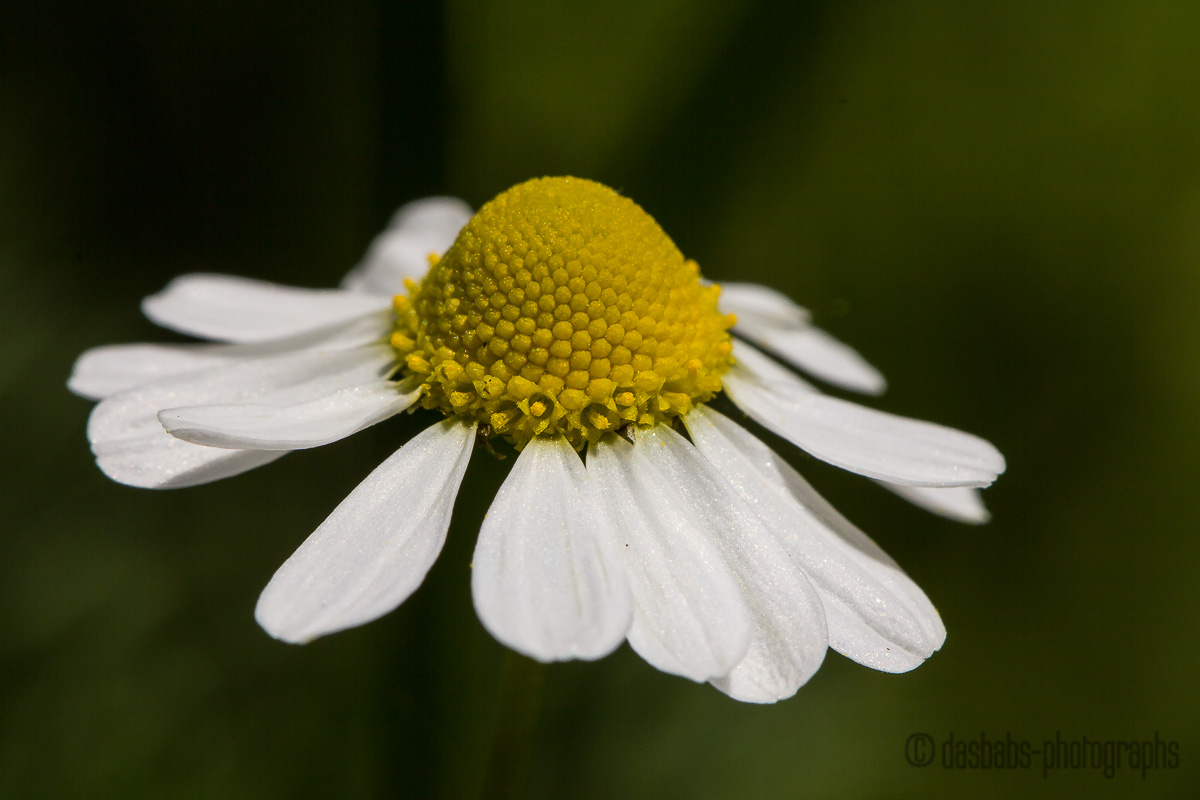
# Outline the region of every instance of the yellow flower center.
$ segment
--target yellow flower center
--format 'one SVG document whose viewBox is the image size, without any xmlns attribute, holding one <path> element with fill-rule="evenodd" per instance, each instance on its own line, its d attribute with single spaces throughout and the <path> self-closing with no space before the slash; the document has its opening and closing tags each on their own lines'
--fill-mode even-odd
<svg viewBox="0 0 1200 800">
<path fill-rule="evenodd" d="M 562 434 L 577 448 L 627 424 L 647 426 L 670 421 L 721 391 L 721 377 L 732 363 L 729 332 L 735 318 L 717 311 L 718 286 L 701 286 L 697 264 L 685 258 L 649 214 L 631 200 L 598 183 L 575 177 L 533 179 L 501 194 L 478 210 L 443 257 L 435 260 L 425 280 L 394 299 L 398 319 L 390 342 L 400 356 L 403 373 L 422 382 L 422 406 L 474 419 L 522 448 L 534 435 Z"/>
</svg>

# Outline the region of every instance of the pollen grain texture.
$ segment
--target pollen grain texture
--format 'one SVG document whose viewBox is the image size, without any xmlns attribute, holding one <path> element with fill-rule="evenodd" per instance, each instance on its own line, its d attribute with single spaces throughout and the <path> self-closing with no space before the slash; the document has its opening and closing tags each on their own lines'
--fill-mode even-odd
<svg viewBox="0 0 1200 800">
<path fill-rule="evenodd" d="M 422 406 L 477 420 L 521 448 L 534 436 L 561 434 L 577 449 L 626 424 L 649 426 L 667 421 L 714 397 L 732 360 L 729 330 L 735 319 L 717 311 L 718 287 L 701 285 L 697 263 L 686 259 L 650 215 L 631 200 L 600 184 L 576 177 L 531 179 L 495 197 L 475 214 L 443 257 L 435 261 L 425 279 L 394 299 L 398 319 L 390 341 L 400 357 L 403 375 L 422 382 Z"/>
</svg>

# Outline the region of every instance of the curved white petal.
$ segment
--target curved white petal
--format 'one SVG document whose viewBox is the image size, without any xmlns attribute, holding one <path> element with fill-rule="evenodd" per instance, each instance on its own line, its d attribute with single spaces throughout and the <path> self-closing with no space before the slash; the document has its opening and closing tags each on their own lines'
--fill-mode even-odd
<svg viewBox="0 0 1200 800">
<path fill-rule="evenodd" d="M 963 486 L 986 487 L 1005 469 L 1004 457 L 988 442 L 970 434 L 931 423 L 895 416 L 817 393 L 796 379 L 774 380 L 772 372 L 758 369 L 758 359 L 768 360 L 744 343 L 737 343 L 733 352 L 738 362 L 724 377 L 725 390 L 736 405 L 757 422 L 818 458 L 853 472 L 896 484 L 944 487 Z"/>
<path fill-rule="evenodd" d="M 251 344 L 160 344 L 144 343 L 96 347 L 85 352 L 75 362 L 67 384 L 70 391 L 85 398 L 97 400 L 161 379 L 252 358 L 259 358 L 299 350 L 328 350 L 352 348 L 383 340 L 389 331 L 392 319 L 390 313 L 384 312 L 359 318 L 349 322 L 283 339 Z"/>
<path fill-rule="evenodd" d="M 337 441 L 405 410 L 421 396 L 419 388 L 389 381 L 385 376 L 394 364 L 394 355 L 386 345 L 347 351 L 335 359 L 328 358 L 307 380 L 255 397 L 254 402 L 232 403 L 209 403 L 165 409 L 159 412 L 158 419 L 171 435 L 194 444 L 231 449 L 288 450 L 311 448 Z"/>
<path fill-rule="evenodd" d="M 170 434 L 191 443 L 226 449 L 295 450 L 316 447 L 340 440 L 405 410 L 421 396 L 419 388 L 405 392 L 394 383 L 386 380 L 377 380 L 373 383 L 339 388 L 322 397 L 289 405 L 239 404 L 196 406 L 167 409 L 158 413 L 159 420 Z"/>
<path fill-rule="evenodd" d="M 214 345 L 137 343 L 133 344 L 103 346 L 87 350 L 76 360 L 67 383 L 68 389 L 81 397 L 98 400 L 168 376 L 224 364 L 226 359 L 214 352 L 222 347 L 239 347 Z"/>
<path fill-rule="evenodd" d="M 404 279 L 420 280 L 429 270 L 429 254 L 442 255 L 453 243 L 459 232 L 472 216 L 472 209 L 462 201 L 451 197 L 432 197 L 405 205 L 394 214 L 388 226 L 371 244 L 362 262 L 351 271 L 342 282 L 342 288 L 350 291 L 391 296 L 404 292 Z"/>
<path fill-rule="evenodd" d="M 857 351 L 818 328 L 811 326 L 777 326 L 750 318 L 740 318 L 734 328 L 735 332 L 758 345 L 771 351 L 791 364 L 815 377 L 842 388 L 871 395 L 881 395 L 886 390 L 886 381 L 881 373 L 866 361 Z"/>
<path fill-rule="evenodd" d="M 946 635 L 942 621 L 925 594 L 876 544 L 828 504 L 790 465 L 754 436 L 711 408 L 700 406 L 683 418 L 697 448 L 728 481 L 743 500 L 754 507 L 818 590 L 825 608 L 830 647 L 871 668 L 901 673 L 915 667 L 940 647 Z"/>
<path fill-rule="evenodd" d="M 347 351 L 304 351 L 259 359 L 251 359 L 164 379 L 106 398 L 95 407 L 89 419 L 88 436 L 100 470 L 116 481 L 145 488 L 169 488 L 194 485 L 233 475 L 278 458 L 283 452 L 245 451 L 214 448 L 188 443 L 169 434 L 158 420 L 159 411 L 172 406 L 237 403 L 266 398 L 268 402 L 278 402 L 281 396 L 295 401 L 310 400 L 327 375 L 343 373 L 349 363 L 368 376 L 386 368 L 391 357 L 385 344 Z"/>
<path fill-rule="evenodd" d="M 750 644 L 751 614 L 735 579 L 682 492 L 663 477 L 639 450 L 618 437 L 609 435 L 588 448 L 587 468 L 611 515 L 614 540 L 633 599 L 634 618 L 628 639 L 634 650 L 659 670 L 701 681 L 728 674 L 745 656 Z"/>
<path fill-rule="evenodd" d="M 95 433 L 110 426 L 112 420 L 97 418 L 98 407 L 90 418 L 98 421 L 96 425 L 89 423 L 89 436 L 93 441 L 92 448 L 99 467 L 110 479 L 133 487 L 159 489 L 182 488 L 199 485 L 234 476 L 271 462 L 284 455 L 288 451 L 231 450 L 201 447 L 172 437 L 159 427 L 160 433 L 131 434 L 120 438 L 108 436 L 109 432 Z"/>
<path fill-rule="evenodd" d="M 155 404 L 141 391 L 135 390 L 107 399 L 94 408 L 89 418 L 88 435 L 99 469 L 112 480 L 134 487 L 159 489 L 180 488 L 208 483 L 245 472 L 281 457 L 287 451 L 227 450 L 194 445 L 169 435 L 157 421 Z"/>
<path fill-rule="evenodd" d="M 777 325 L 807 325 L 811 319 L 810 313 L 783 294 L 773 289 L 757 284 L 733 282 L 719 282 L 721 289 L 718 302 L 721 313 L 735 313 L 739 320 L 748 322 L 755 321 Z"/>
<path fill-rule="evenodd" d="M 799 394 L 820 394 L 819 390 L 771 357 L 744 341 L 734 339 L 732 345 L 735 362 L 749 371 L 757 382 L 776 386 L 789 392 Z"/>
<path fill-rule="evenodd" d="M 277 571 L 259 598 L 255 614 L 257 621 L 272 637 L 298 644 L 376 619 L 400 605 L 420 584 L 443 546 L 455 499 L 472 450 L 476 427 L 450 418 L 431 427 L 409 441 L 368 476 Z"/>
<path fill-rule="evenodd" d="M 532 439 L 522 451 L 491 506 L 480 531 L 472 563 L 472 589 L 475 608 L 485 627 L 502 643 L 538 660 L 595 659 L 610 653 L 623 642 L 632 621 L 632 604 L 603 504 L 579 456 L 563 437 Z"/>
<path fill-rule="evenodd" d="M 143 313 L 158 325 L 191 335 L 212 340 L 245 343 L 260 342 L 292 336 L 346 322 L 391 308 L 391 298 L 343 291 L 297 288 L 229 275 L 195 273 L 174 278 L 160 293 L 146 297 L 142 304 Z"/>
<path fill-rule="evenodd" d="M 970 524 L 982 524 L 990 521 L 991 516 L 983 502 L 981 494 L 977 489 L 961 487 L 951 488 L 936 488 L 905 486 L 879 481 L 880 485 L 919 507 L 949 519 Z"/>
<path fill-rule="evenodd" d="M 679 486 L 690 507 L 736 577 L 752 615 L 751 640 L 746 656 L 726 675 L 710 679 L 714 686 L 732 697 L 745 702 L 770 703 L 792 696 L 821 666 L 827 646 L 826 620 L 822 601 L 808 579 L 770 529 L 758 510 L 736 494 L 718 467 L 702 456 L 689 442 L 669 428 L 660 426 L 649 430 L 639 430 L 634 450 L 641 450 L 670 485 Z"/>
</svg>

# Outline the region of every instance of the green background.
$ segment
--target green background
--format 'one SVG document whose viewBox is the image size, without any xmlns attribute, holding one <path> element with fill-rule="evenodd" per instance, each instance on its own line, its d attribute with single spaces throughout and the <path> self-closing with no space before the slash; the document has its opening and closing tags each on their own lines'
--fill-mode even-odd
<svg viewBox="0 0 1200 800">
<path fill-rule="evenodd" d="M 0 13 L 0 441 L 3 450 L 0 558 L 0 795 L 7 797 L 471 797 L 482 781 L 505 651 L 482 630 L 470 606 L 468 562 L 483 512 L 509 464 L 474 458 L 445 551 L 417 595 L 382 621 L 299 648 L 273 642 L 252 621 L 255 598 L 278 565 L 365 475 L 428 419 L 396 419 L 353 438 L 214 485 L 157 493 L 115 485 L 95 469 L 83 435 L 90 406 L 63 388 L 75 356 L 96 344 L 177 339 L 140 318 L 137 302 L 180 272 L 214 270 L 305 286 L 334 286 L 399 204 L 428 194 L 456 194 L 476 206 L 514 183 L 540 174 L 577 174 L 611 184 L 644 205 L 709 277 L 770 283 L 812 309 L 817 322 L 861 351 L 891 379 L 888 394 L 870 405 L 963 428 L 996 442 L 1010 469 L 985 496 L 996 520 L 980 529 L 948 523 L 788 448 L 802 472 L 901 563 L 939 606 L 950 634 L 942 651 L 907 676 L 880 675 L 833 654 L 798 696 L 772 707 L 750 706 L 648 667 L 625 647 L 605 660 L 551 667 L 528 787 L 529 797 L 1192 797 L 1200 788 L 1200 640 L 1196 487 L 1200 466 L 1200 5 L 1193 2 L 634 2 L 269 3 L 241 1 L 50 3 L 6 3 Z M 1150 772 L 967 770 L 909 766 L 903 748 L 914 731 L 935 737 L 1169 739 L 1180 742 L 1180 768 Z"/>
</svg>

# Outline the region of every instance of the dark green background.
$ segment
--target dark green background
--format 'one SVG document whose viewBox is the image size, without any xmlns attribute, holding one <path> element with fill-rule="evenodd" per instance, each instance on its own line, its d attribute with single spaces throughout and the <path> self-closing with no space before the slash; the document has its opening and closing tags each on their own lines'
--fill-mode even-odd
<svg viewBox="0 0 1200 800">
<path fill-rule="evenodd" d="M 1200 476 L 1200 5 L 1193 2 L 734 2 L 478 3 L 62 2 L 0 9 L 0 445 L 3 449 L 3 535 L 0 553 L 0 795 L 7 797 L 465 797 L 478 790 L 492 727 L 503 649 L 482 630 L 470 607 L 468 562 L 481 517 L 507 465 L 474 459 L 445 551 L 420 592 L 385 620 L 299 648 L 274 643 L 252 621 L 254 601 L 274 570 L 354 485 L 426 420 L 397 419 L 350 439 L 214 485 L 159 494 L 115 485 L 95 470 L 83 435 L 90 406 L 63 388 L 75 355 L 100 343 L 174 339 L 138 316 L 137 301 L 186 270 L 222 271 L 306 286 L 334 286 L 399 203 L 434 193 L 457 194 L 476 206 L 518 180 L 568 172 L 609 183 L 643 204 L 710 277 L 768 282 L 813 309 L 817 322 L 864 352 L 892 381 L 877 407 L 958 426 L 989 438 L 1008 456 L 1009 471 L 986 496 L 996 521 L 977 530 L 912 510 L 873 485 L 796 454 L 795 462 L 829 498 L 895 556 L 941 609 L 950 634 L 943 650 L 910 675 L 880 675 L 833 654 L 798 696 L 773 707 L 752 707 L 648 667 L 626 648 L 601 661 L 552 667 L 529 787 L 531 797 L 1191 797 L 1200 785 L 1197 481 Z M 1179 740 L 1181 767 L 1149 774 L 916 769 L 903 758 L 908 734 L 979 736 Z"/>
</svg>

